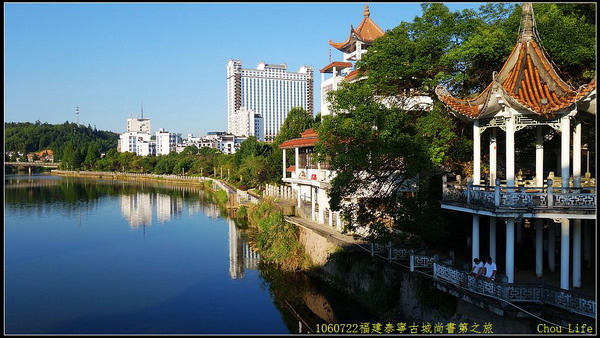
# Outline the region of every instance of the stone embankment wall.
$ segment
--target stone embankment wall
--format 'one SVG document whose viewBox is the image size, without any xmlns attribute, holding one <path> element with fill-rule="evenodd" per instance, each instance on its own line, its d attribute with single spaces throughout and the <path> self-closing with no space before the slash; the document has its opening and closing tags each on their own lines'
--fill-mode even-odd
<svg viewBox="0 0 600 338">
<path fill-rule="evenodd" d="M 325 282 L 330 286 L 348 295 L 375 315 L 383 323 L 431 323 L 432 327 L 435 323 L 469 323 L 469 329 L 475 322 L 481 328 L 484 323 L 493 323 L 493 332 L 512 333 L 534 332 L 531 319 L 503 317 L 456 298 L 435 288 L 430 278 L 409 271 L 405 268 L 391 264 L 380 258 L 371 256 L 365 252 L 344 252 L 341 248 L 329 243 L 319 234 L 311 234 L 305 229 L 301 241 L 315 266 L 308 274 Z"/>
</svg>

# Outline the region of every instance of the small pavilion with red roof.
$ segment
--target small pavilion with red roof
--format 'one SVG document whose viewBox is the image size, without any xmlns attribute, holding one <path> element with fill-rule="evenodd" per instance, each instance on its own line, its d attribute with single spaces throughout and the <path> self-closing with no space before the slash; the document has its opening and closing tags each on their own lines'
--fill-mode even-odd
<svg viewBox="0 0 600 338">
<path fill-rule="evenodd" d="M 300 213 L 321 224 L 328 224 L 342 232 L 342 225 L 339 212 L 330 211 L 328 191 L 330 187 L 330 181 L 333 177 L 333 172 L 329 170 L 327 163 L 318 162 L 315 157 L 314 148 L 318 140 L 318 133 L 313 129 L 307 129 L 301 135 L 301 137 L 283 142 L 279 147 L 283 150 L 283 176 L 282 181 L 291 184 L 292 188 L 297 191 L 297 207 Z M 295 164 L 286 168 L 286 152 L 293 148 L 295 155 Z"/>
</svg>

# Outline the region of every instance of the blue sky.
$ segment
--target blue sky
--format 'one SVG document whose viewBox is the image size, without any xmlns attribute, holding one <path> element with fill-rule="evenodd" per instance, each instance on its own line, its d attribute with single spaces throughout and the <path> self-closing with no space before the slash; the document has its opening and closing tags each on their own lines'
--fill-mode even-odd
<svg viewBox="0 0 600 338">
<path fill-rule="evenodd" d="M 315 67 L 315 114 L 320 108 L 320 69 L 329 63 L 329 39 L 339 43 L 348 36 L 351 23 L 355 28 L 362 20 L 364 3 L 55 3 L 5 3 L 4 116 L 6 122 L 45 122 L 52 123 L 75 122 L 75 106 L 80 108 L 80 123 L 120 133 L 125 131 L 127 117 L 139 115 L 142 100 L 144 107 L 144 116 L 151 118 L 152 132 L 161 128 L 185 134 L 204 135 L 207 131 L 226 130 L 226 64 L 229 59 L 241 59 L 245 68 L 255 68 L 258 62 L 286 63 L 289 71 L 297 71 L 302 64 Z M 387 3 L 369 3 L 372 18 L 384 31 L 422 14 L 419 3 Z M 481 3 L 446 3 L 450 9 L 478 8 Z M 340 52 L 332 48 L 331 53 L 334 61 L 343 59 Z"/>
</svg>

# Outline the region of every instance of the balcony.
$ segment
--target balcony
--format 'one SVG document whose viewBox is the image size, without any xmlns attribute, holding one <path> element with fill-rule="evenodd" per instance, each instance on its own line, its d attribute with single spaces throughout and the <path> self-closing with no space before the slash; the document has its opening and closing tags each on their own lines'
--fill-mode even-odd
<svg viewBox="0 0 600 338">
<path fill-rule="evenodd" d="M 518 186 L 507 186 L 497 179 L 495 186 L 479 185 L 474 185 L 469 182 L 465 184 L 459 181 L 443 183 L 443 193 L 442 208 L 496 217 L 555 218 L 567 218 L 594 219 L 597 203 L 595 181 L 594 179 L 583 180 L 581 187 L 568 187 L 554 186 L 556 181 L 560 182 L 560 178 L 551 177 L 543 187 L 537 187 L 533 185 L 533 181 L 520 181 Z"/>
<path fill-rule="evenodd" d="M 329 188 L 330 186 L 329 182 L 333 178 L 333 174 L 330 170 L 310 167 L 305 167 L 303 168 L 294 168 L 294 171 L 288 171 L 283 179 L 282 178 L 283 182 L 292 183 L 303 185 L 309 185 L 321 188 Z"/>
</svg>

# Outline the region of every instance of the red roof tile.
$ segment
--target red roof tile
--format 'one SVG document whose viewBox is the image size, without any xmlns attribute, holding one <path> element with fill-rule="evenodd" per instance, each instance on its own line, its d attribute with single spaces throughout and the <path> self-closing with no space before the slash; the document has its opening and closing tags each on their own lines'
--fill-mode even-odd
<svg viewBox="0 0 600 338">
<path fill-rule="evenodd" d="M 364 17 L 359 25 L 355 30 L 351 25 L 350 35 L 345 41 L 340 43 L 336 43 L 330 40 L 329 42 L 331 46 L 332 46 L 339 50 L 343 51 L 348 48 L 353 48 L 353 42 L 357 39 L 364 42 L 372 42 L 376 39 L 384 35 L 384 31 L 370 18 L 370 12 L 368 6 L 369 5 L 365 5 L 364 12 Z"/>
<path fill-rule="evenodd" d="M 334 61 L 319 71 L 322 73 L 329 73 L 333 72 L 333 68 L 336 67 L 337 69 L 337 71 L 339 71 L 345 68 L 349 68 L 352 67 L 352 63 L 348 62 L 346 62 Z"/>
<path fill-rule="evenodd" d="M 523 29 L 519 40 L 500 71 L 490 85 L 474 99 L 464 100 L 455 98 L 442 88 L 435 89 L 439 99 L 455 112 L 473 119 L 477 118 L 484 113 L 489 102 L 493 99 L 491 94 L 492 90 L 498 91 L 512 99 L 519 105 L 535 114 L 547 117 L 556 112 L 566 109 L 596 88 L 595 80 L 577 90 L 562 80 L 546 56 L 541 47 L 533 38 L 531 24 L 532 10 L 530 4 L 523 4 L 523 10 L 522 25 Z M 500 85 L 497 89 L 493 86 L 494 82 Z"/>
<path fill-rule="evenodd" d="M 279 145 L 280 149 L 287 149 L 298 148 L 311 147 L 315 146 L 318 140 L 318 135 L 314 129 L 308 129 L 301 133 L 301 138 L 292 139 L 284 142 Z"/>
</svg>

